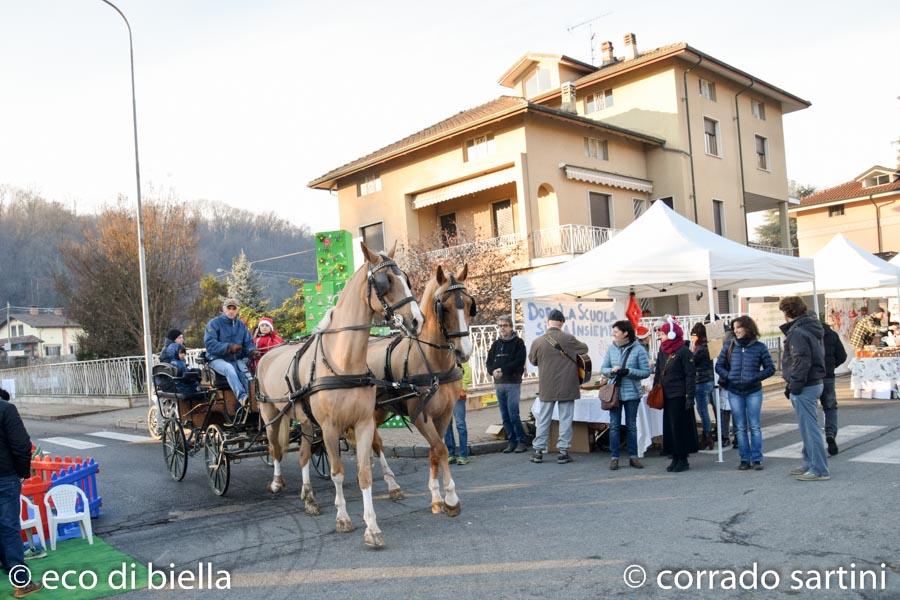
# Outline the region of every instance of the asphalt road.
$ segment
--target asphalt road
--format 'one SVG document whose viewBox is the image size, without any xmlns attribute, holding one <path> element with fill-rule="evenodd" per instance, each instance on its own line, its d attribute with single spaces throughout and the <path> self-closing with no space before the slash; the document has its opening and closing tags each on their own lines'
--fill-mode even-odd
<svg viewBox="0 0 900 600">
<path fill-rule="evenodd" d="M 298 498 L 300 474 L 292 453 L 284 472 L 288 487 L 279 497 L 264 491 L 272 471 L 258 457 L 233 465 L 231 488 L 224 499 L 213 496 L 203 475 L 202 453 L 191 458 L 185 480 L 173 482 L 164 467 L 160 445 L 88 436 L 99 428 L 70 422 L 26 422 L 33 439 L 62 436 L 103 445 L 83 452 L 41 442 L 53 454 L 91 454 L 99 462 L 103 515 L 93 524 L 97 535 L 143 562 L 197 571 L 199 562 L 230 573 L 231 591 L 180 592 L 182 598 L 222 596 L 249 598 L 605 598 L 624 593 L 637 598 L 806 598 L 900 598 L 900 464 L 852 461 L 878 449 L 900 444 L 900 402 L 843 402 L 840 414 L 842 426 L 866 426 L 864 433 L 844 445 L 831 461 L 832 481 L 799 483 L 786 473 L 798 460 L 767 456 L 765 471 L 737 472 L 736 451 L 729 451 L 720 465 L 713 454 L 694 455 L 689 473 L 669 474 L 665 457 L 647 456 L 645 469 L 607 470 L 608 454 L 576 455 L 576 462 L 558 466 L 552 456 L 543 465 L 530 464 L 526 455 L 484 455 L 453 471 L 463 508 L 459 518 L 431 514 L 426 459 L 398 459 L 391 462 L 407 497 L 399 503 L 388 499 L 384 482 L 377 478 L 375 507 L 387 548 L 374 552 L 362 546 L 362 501 L 352 474 L 345 486 L 349 511 L 359 529 L 349 534 L 335 533 L 332 483 L 325 480 L 314 481 L 323 516 L 307 517 Z M 763 442 L 768 453 L 800 441 L 790 413 L 777 405 L 765 411 L 763 424 L 777 433 Z M 830 577 L 830 592 L 791 588 L 801 584 L 824 587 L 824 570 L 848 569 L 842 584 L 851 585 L 850 571 L 871 570 L 881 590 L 874 590 L 871 574 L 865 591 L 840 589 L 839 572 Z M 773 570 L 763 579 L 744 573 L 744 585 L 757 584 L 757 590 L 731 589 L 727 571 L 753 570 Z M 636 590 L 626 586 L 622 573 L 633 564 L 646 570 L 647 581 Z M 170 597 L 170 591 L 128 593 L 129 598 Z M 697 570 L 720 570 L 710 591 L 710 576 Z M 659 588 L 677 582 L 689 590 Z M 640 581 L 640 571 L 631 569 L 632 582 Z M 356 473 L 351 456 L 347 472 Z"/>
</svg>

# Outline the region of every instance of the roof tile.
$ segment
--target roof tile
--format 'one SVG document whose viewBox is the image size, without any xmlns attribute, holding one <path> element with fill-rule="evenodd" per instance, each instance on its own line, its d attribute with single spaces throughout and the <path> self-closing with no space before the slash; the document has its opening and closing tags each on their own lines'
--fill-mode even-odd
<svg viewBox="0 0 900 600">
<path fill-rule="evenodd" d="M 843 183 L 833 187 L 816 192 L 802 199 L 798 208 L 805 208 L 841 200 L 848 200 L 867 197 L 871 194 L 879 194 L 895 190 L 900 190 L 900 178 L 894 182 L 878 186 L 864 188 L 861 182 L 856 180 Z"/>
</svg>

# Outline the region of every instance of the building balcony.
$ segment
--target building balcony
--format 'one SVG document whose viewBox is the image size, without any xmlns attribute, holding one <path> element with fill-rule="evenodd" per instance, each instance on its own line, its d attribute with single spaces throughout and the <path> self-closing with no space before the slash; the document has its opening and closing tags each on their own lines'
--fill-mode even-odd
<svg viewBox="0 0 900 600">
<path fill-rule="evenodd" d="M 748 242 L 748 247 L 754 248 L 754 249 L 781 255 L 792 256 L 798 256 L 798 250 L 789 248 L 767 246 L 752 242 Z"/>
<path fill-rule="evenodd" d="M 511 234 L 478 240 L 466 243 L 452 245 L 427 252 L 426 255 L 429 259 L 440 260 L 469 255 L 477 253 L 489 252 L 495 250 L 509 248 L 515 248 L 525 241 L 525 236 L 518 233 Z"/>
<path fill-rule="evenodd" d="M 559 256 L 581 254 L 589 251 L 610 239 L 619 230 L 585 225 L 567 224 L 557 227 L 538 230 L 533 231 L 533 257 L 537 259 Z"/>
</svg>

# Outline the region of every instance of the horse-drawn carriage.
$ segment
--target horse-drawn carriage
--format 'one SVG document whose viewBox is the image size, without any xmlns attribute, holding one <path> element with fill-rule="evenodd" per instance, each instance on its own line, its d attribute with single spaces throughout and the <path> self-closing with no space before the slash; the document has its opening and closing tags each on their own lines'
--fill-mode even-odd
<svg viewBox="0 0 900 600">
<path fill-rule="evenodd" d="M 468 321 L 476 314 L 475 302 L 465 289 L 466 266 L 456 276 L 438 267 L 422 294 L 423 311 L 413 296 L 406 276 L 387 253 L 373 253 L 362 243 L 366 263 L 356 271 L 317 330 L 301 344 L 287 344 L 270 349 L 260 360 L 245 419 L 235 419 L 236 402 L 228 387 L 207 369 L 206 390 L 193 398 L 162 390 L 162 439 L 167 468 L 175 481 L 184 478 L 188 456 L 203 449 L 209 483 L 217 495 L 225 494 L 230 476 L 230 462 L 244 457 L 270 455 L 274 476 L 267 489 L 274 494 L 285 488 L 280 465 L 285 452 L 299 448 L 302 485 L 300 496 L 307 514 L 321 514 L 310 481 L 310 461 L 321 476 L 329 475 L 335 487 L 336 530 L 345 533 L 354 529 L 343 494 L 344 468 L 341 452 L 342 435 L 352 428 L 356 442 L 356 462 L 365 523 L 364 544 L 374 548 L 384 547 L 384 537 L 377 523 L 372 496 L 372 456 L 378 457 L 392 500 L 403 497 L 385 458 L 375 426 L 394 413 L 406 414 L 430 445 L 429 489 L 434 513 L 460 514 L 460 503 L 449 468 L 443 437 L 461 390 L 458 361 L 467 361 L 473 350 Z M 401 338 L 368 339 L 373 319 L 378 317 L 402 330 Z M 171 382 L 159 367 L 157 387 Z M 442 475 L 445 494 L 437 481 Z"/>
<path fill-rule="evenodd" d="M 199 382 L 194 393 L 183 393 L 185 379 L 193 379 L 197 374 L 189 373 L 180 379 L 173 365 L 164 363 L 153 366 L 153 381 L 160 408 L 162 445 L 166 467 L 174 481 L 180 481 L 185 477 L 189 458 L 202 450 L 209 484 L 216 495 L 224 495 L 229 488 L 231 463 L 253 457 L 262 457 L 264 462 L 271 465 L 264 424 L 260 417 L 254 382 L 252 382 L 246 411 L 238 411 L 238 403 L 224 376 L 214 371 L 207 363 L 204 352 L 197 361 L 200 366 Z M 311 464 L 320 477 L 327 478 L 329 474 L 328 458 L 322 443 L 321 430 L 314 428 L 310 441 L 312 449 Z M 299 424 L 291 423 L 288 451 L 298 451 L 302 434 Z"/>
</svg>

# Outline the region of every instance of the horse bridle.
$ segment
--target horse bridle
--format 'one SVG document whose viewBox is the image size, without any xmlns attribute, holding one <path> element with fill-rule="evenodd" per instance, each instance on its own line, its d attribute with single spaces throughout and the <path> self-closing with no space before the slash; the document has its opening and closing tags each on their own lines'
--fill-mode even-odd
<svg viewBox="0 0 900 600">
<path fill-rule="evenodd" d="M 469 315 L 470 318 L 477 315 L 477 306 L 475 300 L 469 293 L 465 285 L 456 280 L 455 276 L 450 275 L 450 285 L 435 300 L 435 304 L 434 311 L 438 320 L 441 332 L 451 345 L 454 338 L 458 338 L 470 336 L 470 330 L 460 331 L 448 332 L 444 324 L 443 316 L 444 312 L 443 304 L 449 294 L 454 294 L 455 298 L 455 309 L 462 310 L 465 305 L 463 299 L 464 296 L 469 298 L 470 302 Z"/>
<path fill-rule="evenodd" d="M 398 328 L 405 329 L 405 325 L 401 316 L 394 314 L 398 309 L 405 305 L 415 301 L 415 298 L 411 295 L 405 297 L 390 305 L 385 297 L 391 286 L 386 273 L 378 273 L 384 269 L 390 269 L 390 273 L 398 277 L 403 277 L 408 289 L 410 288 L 408 277 L 397 265 L 394 261 L 385 257 L 383 261 L 377 265 L 367 264 L 367 299 L 371 297 L 373 288 L 377 298 L 382 307 L 382 315 L 386 321 L 392 321 Z"/>
</svg>

